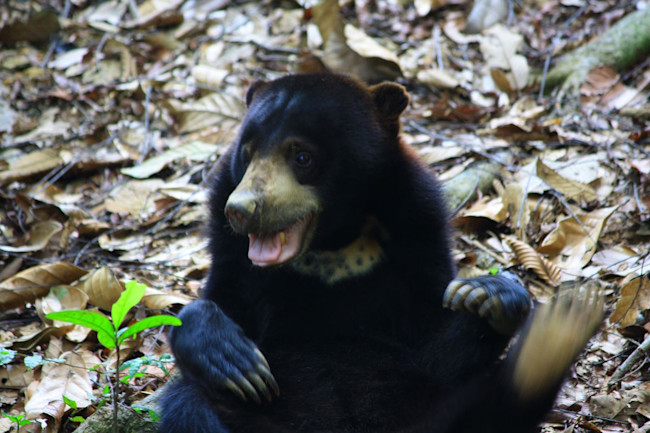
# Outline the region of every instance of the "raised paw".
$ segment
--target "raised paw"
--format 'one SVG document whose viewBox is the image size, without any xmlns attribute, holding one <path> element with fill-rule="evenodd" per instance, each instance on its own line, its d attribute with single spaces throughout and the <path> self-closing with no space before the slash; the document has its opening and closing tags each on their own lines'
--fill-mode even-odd
<svg viewBox="0 0 650 433">
<path fill-rule="evenodd" d="M 562 292 L 551 302 L 537 308 L 531 321 L 524 331 L 510 358 L 514 361 L 513 376 L 514 387 L 520 397 L 530 399 L 542 395 L 560 384 L 567 370 L 575 358 L 583 349 L 587 342 L 593 335 L 602 322 L 604 305 L 604 296 L 599 288 L 586 288 L 582 287 Z"/>
<path fill-rule="evenodd" d="M 497 332 L 508 335 L 512 335 L 524 321 L 531 307 L 531 302 L 527 292 L 520 286 L 515 277 L 508 273 L 485 276 L 469 279 L 462 278 L 451 280 L 443 296 L 443 307 L 449 308 L 455 311 L 465 311 L 485 319 Z"/>
<path fill-rule="evenodd" d="M 234 322 L 212 301 L 198 300 L 185 307 L 179 316 L 183 322 L 182 326 L 171 331 L 171 344 L 177 363 L 184 376 L 194 381 L 211 395 L 217 397 L 224 389 L 245 401 L 250 401 L 260 404 L 263 399 L 269 401 L 279 394 L 279 388 L 266 359 L 255 343 L 244 335 L 240 327 Z"/>
</svg>

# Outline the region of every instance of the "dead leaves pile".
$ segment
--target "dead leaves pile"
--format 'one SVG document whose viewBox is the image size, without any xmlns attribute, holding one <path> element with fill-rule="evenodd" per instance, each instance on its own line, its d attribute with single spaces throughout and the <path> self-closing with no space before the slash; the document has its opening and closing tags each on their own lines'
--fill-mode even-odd
<svg viewBox="0 0 650 433">
<path fill-rule="evenodd" d="M 473 14 L 469 19 L 478 33 L 464 33 L 468 4 L 442 0 L 345 2 L 333 0 L 290 3 L 168 0 L 12 2 L 0 12 L 0 345 L 21 355 L 66 361 L 27 367 L 21 358 L 1 368 L 0 402 L 3 411 L 42 420 L 20 431 L 72 431 L 71 414 L 91 414 L 106 382 L 102 374 L 115 363 L 115 355 L 103 350 L 89 330 L 44 320 L 44 314 L 65 309 L 108 309 L 122 290 L 122 281 L 136 279 L 150 286 L 133 320 L 164 310 L 176 310 L 195 296 L 210 262 L 205 251 L 206 182 L 225 146 L 232 140 L 245 110 L 242 98 L 251 82 L 322 65 L 372 81 L 394 78 L 407 86 L 413 97 L 404 122 L 404 138 L 447 184 L 479 163 L 490 164 L 488 184 L 455 215 L 461 231 L 456 247 L 462 273 L 477 274 L 496 268 L 515 270 L 540 302 L 575 285 L 596 284 L 605 288 L 612 314 L 603 333 L 593 340 L 557 404 L 570 412 L 616 419 L 606 422 L 590 419 L 601 432 L 629 431 L 649 423 L 648 391 L 639 371 L 628 374 L 617 389 L 606 390 L 604 385 L 630 349 L 650 332 L 647 259 L 650 243 L 650 129 L 647 124 L 650 72 L 647 60 L 632 71 L 593 70 L 582 88 L 582 105 L 569 113 L 556 108 L 553 95 L 539 96 L 543 64 L 598 34 L 635 7 L 602 0 L 576 7 L 576 2 L 517 1 L 508 26 L 499 12 L 496 26 L 481 28 L 495 18 Z M 151 332 L 124 348 L 121 359 L 168 352 L 162 332 Z M 165 379 L 161 370 L 150 366 L 146 376 L 128 384 L 129 403 L 155 390 Z M 571 416 L 562 420 L 569 432 L 587 425 Z M 8 419 L 0 419 L 0 433 L 9 431 Z M 561 423 L 546 425 L 547 431 L 563 431 Z M 74 411 L 62 397 L 76 401 Z"/>
</svg>

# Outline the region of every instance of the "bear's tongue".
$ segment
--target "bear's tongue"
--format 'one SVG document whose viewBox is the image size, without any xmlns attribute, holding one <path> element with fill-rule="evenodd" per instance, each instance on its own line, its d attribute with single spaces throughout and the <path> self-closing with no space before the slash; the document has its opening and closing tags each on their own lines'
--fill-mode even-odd
<svg viewBox="0 0 650 433">
<path fill-rule="evenodd" d="M 302 241 L 302 236 L 307 224 L 306 220 L 299 222 L 279 232 L 271 233 L 261 233 L 257 234 L 253 233 L 249 233 L 249 244 L 248 257 L 254 265 L 263 267 L 283 263 L 295 256 L 299 252 Z"/>
</svg>

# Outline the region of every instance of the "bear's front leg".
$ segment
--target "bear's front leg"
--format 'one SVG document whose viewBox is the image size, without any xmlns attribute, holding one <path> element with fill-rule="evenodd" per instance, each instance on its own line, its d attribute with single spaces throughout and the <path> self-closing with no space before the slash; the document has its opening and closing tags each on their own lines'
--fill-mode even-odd
<svg viewBox="0 0 650 433">
<path fill-rule="evenodd" d="M 452 280 L 445 291 L 442 305 L 455 311 L 466 311 L 473 314 L 477 314 L 488 321 L 494 330 L 505 335 L 513 335 L 525 321 L 531 307 L 531 299 L 527 292 L 516 280 L 516 276 L 498 275 L 488 275 L 469 279 L 461 278 Z"/>
<path fill-rule="evenodd" d="M 171 347 L 184 378 L 203 389 L 207 394 L 215 398 L 223 394 L 223 390 L 227 389 L 245 401 L 253 401 L 259 404 L 264 399 L 271 401 L 274 395 L 279 395 L 279 388 L 272 374 L 268 363 L 256 344 L 245 336 L 241 328 L 222 311 L 212 300 L 197 300 L 184 307 L 179 316 L 184 325 L 172 330 L 170 339 Z"/>
</svg>

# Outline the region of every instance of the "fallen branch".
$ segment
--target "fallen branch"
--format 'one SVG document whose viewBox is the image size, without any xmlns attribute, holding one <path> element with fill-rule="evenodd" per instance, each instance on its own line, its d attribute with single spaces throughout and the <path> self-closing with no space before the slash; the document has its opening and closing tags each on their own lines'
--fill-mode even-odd
<svg viewBox="0 0 650 433">
<path fill-rule="evenodd" d="M 627 374 L 631 371 L 636 364 L 648 356 L 650 352 L 650 336 L 632 352 L 632 353 L 619 367 L 609 381 L 608 386 L 610 389 L 617 385 L 623 378 Z"/>
<path fill-rule="evenodd" d="M 580 87 L 589 72 L 596 67 L 608 65 L 619 71 L 625 69 L 650 53 L 650 8 L 633 12 L 624 17 L 599 37 L 561 57 L 546 77 L 545 84 L 547 88 L 552 88 L 562 84 L 562 94 L 577 96 Z"/>
<path fill-rule="evenodd" d="M 454 214 L 470 201 L 476 199 L 477 191 L 481 191 L 484 195 L 492 186 L 493 182 L 498 176 L 500 165 L 492 161 L 480 161 L 468 167 L 461 173 L 443 183 L 444 191 L 449 208 Z"/>
</svg>

